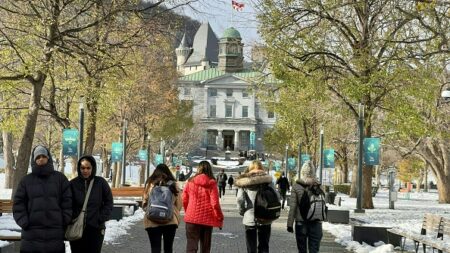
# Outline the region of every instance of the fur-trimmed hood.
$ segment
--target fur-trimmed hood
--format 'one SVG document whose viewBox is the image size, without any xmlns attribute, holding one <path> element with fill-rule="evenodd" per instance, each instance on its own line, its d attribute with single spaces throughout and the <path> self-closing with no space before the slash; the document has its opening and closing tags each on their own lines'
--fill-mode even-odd
<svg viewBox="0 0 450 253">
<path fill-rule="evenodd" d="M 316 180 L 318 179 L 314 178 L 309 177 L 305 179 L 301 179 L 301 178 L 296 180 L 296 184 L 297 183 L 303 186 L 304 187 L 315 185 L 315 184 L 320 185 L 320 183 Z"/>
<path fill-rule="evenodd" d="M 271 183 L 272 181 L 272 176 L 269 175 L 263 171 L 260 171 L 256 172 L 251 172 L 240 175 L 235 181 L 235 186 L 242 188 L 247 188 L 256 185 L 267 183 Z"/>
</svg>

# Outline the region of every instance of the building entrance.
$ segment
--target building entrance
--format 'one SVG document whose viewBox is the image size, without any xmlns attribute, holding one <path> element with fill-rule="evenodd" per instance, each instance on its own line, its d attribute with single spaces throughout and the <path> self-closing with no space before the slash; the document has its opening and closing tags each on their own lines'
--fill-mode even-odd
<svg viewBox="0 0 450 253">
<path fill-rule="evenodd" d="M 228 146 L 230 150 L 234 150 L 234 132 L 225 132 L 224 130 L 223 135 L 223 145 L 224 143 L 223 149 L 226 151 Z"/>
</svg>

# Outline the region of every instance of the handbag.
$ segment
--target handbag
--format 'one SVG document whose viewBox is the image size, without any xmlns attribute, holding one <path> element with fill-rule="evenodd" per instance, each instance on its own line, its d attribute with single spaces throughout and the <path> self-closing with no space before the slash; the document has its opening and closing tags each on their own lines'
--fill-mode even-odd
<svg viewBox="0 0 450 253">
<path fill-rule="evenodd" d="M 85 219 L 87 203 L 89 198 L 92 187 L 94 180 L 95 179 L 92 179 L 89 185 L 87 193 L 85 197 L 83 205 L 82 210 L 78 216 L 69 224 L 65 232 L 65 238 L 69 241 L 74 241 L 82 238 L 83 233 L 85 224 Z"/>
</svg>

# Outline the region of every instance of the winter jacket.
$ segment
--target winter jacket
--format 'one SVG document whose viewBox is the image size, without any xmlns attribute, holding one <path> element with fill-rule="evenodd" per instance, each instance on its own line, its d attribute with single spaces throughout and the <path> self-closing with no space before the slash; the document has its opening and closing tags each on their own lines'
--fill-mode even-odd
<svg viewBox="0 0 450 253">
<path fill-rule="evenodd" d="M 182 193 L 177 185 L 178 192 L 177 196 L 173 195 L 173 216 L 171 221 L 167 223 L 162 224 L 156 223 L 150 220 L 144 215 L 144 227 L 146 228 L 162 226 L 167 225 L 172 225 L 174 224 L 178 226 L 180 222 L 180 213 L 182 206 L 182 199 L 181 197 Z M 145 212 L 147 207 L 149 194 L 152 190 L 154 186 L 153 184 L 148 184 L 148 185 L 144 191 L 143 197 L 143 201 L 142 205 Z"/>
<path fill-rule="evenodd" d="M 49 151 L 49 156 L 48 163 L 42 166 L 38 166 L 33 155 L 34 149 L 33 150 L 31 160 L 32 173 L 24 176 L 20 182 L 14 197 L 13 216 L 16 222 L 22 229 L 21 252 L 35 252 L 39 253 L 64 252 L 65 247 L 64 242 L 64 237 L 65 227 L 70 223 L 72 215 L 72 196 L 67 178 L 61 173 L 54 170 L 52 157 Z"/>
<path fill-rule="evenodd" d="M 278 185 L 278 186 L 280 190 L 281 191 L 285 191 L 285 192 L 289 190 L 290 188 L 289 182 L 287 178 L 288 177 L 282 176 L 277 180 L 276 184 Z"/>
<path fill-rule="evenodd" d="M 218 184 L 222 187 L 224 187 L 226 185 L 228 177 L 227 177 L 226 173 L 222 173 L 222 172 L 218 174 L 217 179 Z"/>
<path fill-rule="evenodd" d="M 292 187 L 290 199 L 289 204 L 290 207 L 288 217 L 287 223 L 287 227 L 293 227 L 294 223 L 294 221 L 296 222 L 300 222 L 304 221 L 301 215 L 300 211 L 299 204 L 303 195 L 305 191 L 305 188 L 314 184 L 318 184 L 319 183 L 315 181 L 309 182 L 308 183 L 301 179 L 298 179 L 294 185 Z"/>
<path fill-rule="evenodd" d="M 183 193 L 183 206 L 185 210 L 184 222 L 217 227 L 222 227 L 224 217 L 219 203 L 218 190 L 216 180 L 210 178 L 205 174 L 200 174 L 190 179 L 185 186 Z"/>
<path fill-rule="evenodd" d="M 245 211 L 242 223 L 247 226 L 254 226 L 256 225 L 255 221 L 254 210 L 253 208 L 257 192 L 261 184 L 269 184 L 273 189 L 272 181 L 272 177 L 263 171 L 258 170 L 247 173 L 242 175 L 237 178 L 234 185 L 239 187 L 237 195 L 237 200 L 238 206 L 240 213 Z M 246 210 L 244 191 L 246 192 L 251 202 L 250 208 Z M 271 222 L 268 222 L 264 224 L 271 224 Z"/>
<path fill-rule="evenodd" d="M 109 220 L 112 212 L 113 204 L 113 199 L 110 187 L 106 180 L 102 177 L 95 176 L 96 172 L 96 160 L 91 156 L 84 156 L 79 159 L 77 166 L 78 176 L 70 181 L 71 188 L 73 196 L 73 219 L 77 217 L 81 212 L 86 194 L 91 180 L 94 179 L 94 181 L 87 205 L 86 212 L 86 225 L 90 226 L 94 228 L 103 229 L 105 228 L 105 222 Z M 80 166 L 83 159 L 89 160 L 92 166 L 92 173 L 90 177 L 86 179 L 81 175 Z"/>
</svg>

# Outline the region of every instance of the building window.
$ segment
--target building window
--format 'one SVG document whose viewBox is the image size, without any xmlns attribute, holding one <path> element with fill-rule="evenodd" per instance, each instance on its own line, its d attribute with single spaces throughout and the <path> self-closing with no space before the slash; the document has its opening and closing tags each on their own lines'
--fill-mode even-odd
<svg viewBox="0 0 450 253">
<path fill-rule="evenodd" d="M 209 117 L 216 117 L 216 105 L 210 105 L 210 108 Z"/>
<path fill-rule="evenodd" d="M 274 112 L 273 111 L 269 111 L 268 114 L 268 118 L 272 119 L 273 117 L 274 119 Z"/>
<path fill-rule="evenodd" d="M 243 106 L 242 109 L 242 118 L 247 118 L 248 116 L 248 106 Z"/>
<path fill-rule="evenodd" d="M 226 89 L 226 96 L 228 97 L 232 97 L 233 95 L 233 90 L 231 89 Z"/>
<path fill-rule="evenodd" d="M 188 96 L 191 95 L 191 89 L 186 87 L 184 89 L 184 95 Z"/>
<path fill-rule="evenodd" d="M 225 110 L 225 117 L 232 117 L 232 105 L 226 105 Z"/>
<path fill-rule="evenodd" d="M 209 95 L 210 97 L 214 97 L 217 96 L 217 89 L 213 88 L 209 89 Z"/>
<path fill-rule="evenodd" d="M 216 143 L 216 134 L 214 132 L 210 131 L 208 131 L 208 141 L 207 139 L 208 146 L 214 146 Z"/>
<path fill-rule="evenodd" d="M 242 93 L 242 97 L 246 98 L 247 96 L 248 98 L 248 92 L 244 90 Z"/>
</svg>

